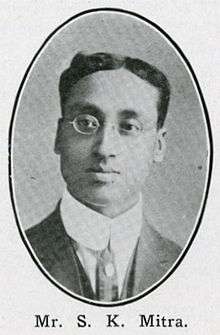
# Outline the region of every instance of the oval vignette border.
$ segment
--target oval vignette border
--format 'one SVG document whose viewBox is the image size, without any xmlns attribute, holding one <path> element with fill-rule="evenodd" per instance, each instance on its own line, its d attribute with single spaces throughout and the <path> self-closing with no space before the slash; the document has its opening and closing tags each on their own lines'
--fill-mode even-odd
<svg viewBox="0 0 220 335">
<path fill-rule="evenodd" d="M 102 7 L 85 10 L 75 15 L 74 15 L 59 26 L 48 36 L 34 56 L 26 71 L 22 80 L 15 99 L 9 130 L 9 184 L 11 200 L 16 222 L 21 238 L 32 258 L 34 262 L 40 270 L 52 284 L 68 295 L 78 300 L 88 304 L 100 307 L 113 307 L 128 304 L 138 300 L 149 294 L 166 281 L 178 267 L 184 258 L 190 247 L 199 229 L 204 212 L 207 200 L 210 185 L 213 161 L 213 143 L 210 122 L 208 112 L 202 92 L 193 69 L 188 60 L 180 48 L 165 31 L 156 24 L 150 20 L 134 12 L 120 8 Z M 188 68 L 191 74 L 201 101 L 205 118 L 208 133 L 210 149 L 209 158 L 209 170 L 208 172 L 206 189 L 204 189 L 204 199 L 202 204 L 199 218 L 188 244 L 184 249 L 184 251 L 176 263 L 165 276 L 148 290 L 137 296 L 129 299 L 128 301 L 117 302 L 108 304 L 90 301 L 75 295 L 60 285 L 46 273 L 39 264 L 28 245 L 20 225 L 16 211 L 15 203 L 13 195 L 13 190 L 11 176 L 11 139 L 14 119 L 20 94 L 29 72 L 37 57 L 50 39 L 63 27 L 71 21 L 72 21 L 79 17 L 89 13 L 98 12 L 102 12 L 117 12 L 135 17 L 149 24 L 162 34 L 172 45 L 177 51 Z"/>
</svg>

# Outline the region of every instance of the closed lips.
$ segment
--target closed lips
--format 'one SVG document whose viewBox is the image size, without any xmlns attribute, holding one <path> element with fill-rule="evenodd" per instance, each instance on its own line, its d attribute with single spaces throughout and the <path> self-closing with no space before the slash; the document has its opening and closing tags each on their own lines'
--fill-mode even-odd
<svg viewBox="0 0 220 335">
<path fill-rule="evenodd" d="M 107 173 L 105 174 L 111 173 L 120 174 L 120 172 L 116 170 L 110 169 L 104 169 L 100 167 L 98 168 L 89 168 L 85 171 L 91 173 L 105 173 L 103 174 Z"/>
</svg>

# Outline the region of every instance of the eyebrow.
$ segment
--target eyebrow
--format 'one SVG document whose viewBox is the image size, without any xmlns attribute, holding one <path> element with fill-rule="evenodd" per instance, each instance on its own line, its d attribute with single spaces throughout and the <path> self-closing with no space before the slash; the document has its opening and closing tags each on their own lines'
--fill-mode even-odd
<svg viewBox="0 0 220 335">
<path fill-rule="evenodd" d="M 88 113 L 88 112 L 95 116 L 99 116 L 103 114 L 103 113 L 99 107 L 93 104 L 88 103 L 84 103 L 78 102 L 76 103 L 75 103 L 71 106 L 71 110 L 77 110 L 78 108 L 79 113 Z"/>
<path fill-rule="evenodd" d="M 120 115 L 125 118 L 138 118 L 138 116 L 139 116 L 137 112 L 133 110 L 125 109 L 127 110 L 124 110 L 120 111 Z"/>
</svg>

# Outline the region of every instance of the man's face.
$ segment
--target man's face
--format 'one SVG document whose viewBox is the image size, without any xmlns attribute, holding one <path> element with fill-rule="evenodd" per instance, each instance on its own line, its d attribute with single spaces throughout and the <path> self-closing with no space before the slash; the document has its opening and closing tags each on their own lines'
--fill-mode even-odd
<svg viewBox="0 0 220 335">
<path fill-rule="evenodd" d="M 97 204 L 103 206 L 117 205 L 124 210 L 126 203 L 128 207 L 136 202 L 138 198 L 146 177 L 149 175 L 150 167 L 153 161 L 162 159 L 164 148 L 163 130 L 157 131 L 157 104 L 159 97 L 159 93 L 157 89 L 125 69 L 100 71 L 81 79 L 72 89 L 63 109 L 64 117 L 59 125 L 55 148 L 61 159 L 61 171 L 70 194 L 83 203 Z M 73 127 L 73 120 L 78 120 Z"/>
</svg>

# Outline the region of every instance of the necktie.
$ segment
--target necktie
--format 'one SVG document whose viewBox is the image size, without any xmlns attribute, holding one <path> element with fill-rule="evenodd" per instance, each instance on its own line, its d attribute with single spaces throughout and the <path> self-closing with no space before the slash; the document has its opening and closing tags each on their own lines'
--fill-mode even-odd
<svg viewBox="0 0 220 335">
<path fill-rule="evenodd" d="M 118 294 L 117 275 L 115 263 L 114 259 L 114 255 L 110 248 L 110 243 L 109 243 L 107 248 L 100 252 L 100 254 L 97 261 L 96 272 L 96 294 L 97 300 L 102 301 L 114 301 L 118 300 Z"/>
</svg>

